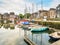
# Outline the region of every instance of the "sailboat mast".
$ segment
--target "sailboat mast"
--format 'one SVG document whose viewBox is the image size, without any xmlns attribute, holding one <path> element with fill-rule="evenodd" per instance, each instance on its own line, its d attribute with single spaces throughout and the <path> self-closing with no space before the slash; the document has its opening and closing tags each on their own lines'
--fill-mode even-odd
<svg viewBox="0 0 60 45">
<path fill-rule="evenodd" d="M 35 19 L 33 12 L 34 14 L 34 4 L 32 2 L 32 14 Z"/>
<path fill-rule="evenodd" d="M 43 0 L 41 0 L 41 10 L 43 10 Z"/>
<path fill-rule="evenodd" d="M 27 11 L 27 7 L 25 2 L 25 8 L 24 12 L 26 16 L 24 17 L 27 19 L 27 15 L 26 15 Z"/>
<path fill-rule="evenodd" d="M 39 18 L 39 9 L 37 3 L 36 6 L 36 10 L 37 14 L 36 18 Z"/>
<path fill-rule="evenodd" d="M 43 0 L 41 0 L 41 11 L 43 11 Z M 41 35 L 41 45 L 42 45 L 42 33 Z M 42 24 L 43 26 L 43 23 Z"/>
<path fill-rule="evenodd" d="M 38 11 L 38 7 L 36 3 L 36 11 Z M 38 14 L 36 18 L 37 20 L 38 16 Z"/>
<path fill-rule="evenodd" d="M 34 4 L 32 2 L 32 14 L 34 11 Z"/>
</svg>

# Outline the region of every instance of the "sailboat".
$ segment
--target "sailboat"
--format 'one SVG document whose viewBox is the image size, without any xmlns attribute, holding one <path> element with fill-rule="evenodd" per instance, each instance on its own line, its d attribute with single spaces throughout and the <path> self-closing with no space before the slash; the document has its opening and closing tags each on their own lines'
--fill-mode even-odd
<svg viewBox="0 0 60 45">
<path fill-rule="evenodd" d="M 39 32 L 49 30 L 49 28 L 47 27 L 38 27 L 40 28 L 34 27 L 36 28 L 31 28 L 31 32 Z M 43 2 L 41 0 L 41 10 L 43 10 Z M 38 15 L 39 17 L 39 13 L 38 11 Z"/>
</svg>

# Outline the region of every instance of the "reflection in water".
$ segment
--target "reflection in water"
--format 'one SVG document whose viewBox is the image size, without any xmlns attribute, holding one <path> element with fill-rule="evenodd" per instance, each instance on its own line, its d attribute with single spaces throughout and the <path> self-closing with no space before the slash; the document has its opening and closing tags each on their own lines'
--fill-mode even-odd
<svg viewBox="0 0 60 45">
<path fill-rule="evenodd" d="M 24 36 L 24 31 L 20 28 L 12 29 L 14 30 L 6 29 L 2 27 L 1 29 L 0 27 L 0 45 L 27 45 L 24 41 L 23 34 Z"/>
<path fill-rule="evenodd" d="M 39 32 L 33 32 L 27 31 L 27 33 L 28 37 L 38 45 L 50 45 L 51 43 L 49 41 L 50 37 L 49 39 L 49 34 L 55 31 L 50 32 L 52 31 Z"/>
</svg>

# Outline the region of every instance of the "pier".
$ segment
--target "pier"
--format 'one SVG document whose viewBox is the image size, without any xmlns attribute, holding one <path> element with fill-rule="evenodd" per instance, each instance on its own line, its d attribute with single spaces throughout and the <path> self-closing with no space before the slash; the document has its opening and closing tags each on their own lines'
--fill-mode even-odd
<svg viewBox="0 0 60 45">
<path fill-rule="evenodd" d="M 24 36 L 24 40 L 30 45 L 37 45 L 25 35 Z"/>
</svg>

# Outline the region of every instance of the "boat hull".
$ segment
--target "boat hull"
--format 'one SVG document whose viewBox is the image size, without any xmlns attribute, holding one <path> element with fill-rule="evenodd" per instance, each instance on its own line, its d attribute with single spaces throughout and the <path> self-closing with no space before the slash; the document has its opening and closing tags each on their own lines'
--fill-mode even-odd
<svg viewBox="0 0 60 45">
<path fill-rule="evenodd" d="M 31 32 L 40 32 L 45 31 L 50 29 L 48 28 L 40 28 L 38 29 L 31 29 Z"/>
<path fill-rule="evenodd" d="M 56 38 L 51 36 L 49 36 L 51 40 L 56 41 L 60 39 L 60 38 Z"/>
</svg>

